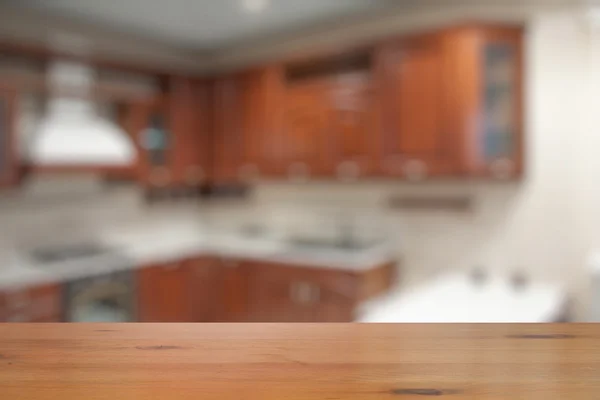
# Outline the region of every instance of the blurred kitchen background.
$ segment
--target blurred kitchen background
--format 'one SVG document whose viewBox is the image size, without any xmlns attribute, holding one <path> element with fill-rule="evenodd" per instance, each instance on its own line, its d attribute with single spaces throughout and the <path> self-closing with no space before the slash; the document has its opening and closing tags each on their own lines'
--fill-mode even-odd
<svg viewBox="0 0 600 400">
<path fill-rule="evenodd" d="M 0 321 L 285 322 L 559 322 L 600 321 L 600 193 L 599 122 L 595 98 L 600 96 L 600 9 L 590 2 L 573 0 L 472 1 L 398 0 L 188 0 L 155 1 L 20 0 L 2 2 L 0 11 Z"/>
</svg>

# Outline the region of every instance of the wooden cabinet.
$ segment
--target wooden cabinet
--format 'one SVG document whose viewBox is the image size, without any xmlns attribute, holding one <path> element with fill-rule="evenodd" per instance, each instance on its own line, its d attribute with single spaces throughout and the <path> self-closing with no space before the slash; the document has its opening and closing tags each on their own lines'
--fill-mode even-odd
<svg viewBox="0 0 600 400">
<path fill-rule="evenodd" d="M 457 161 L 455 153 L 456 139 L 447 123 L 447 114 L 445 86 L 448 78 L 445 74 L 446 54 L 442 35 L 434 34 L 402 39 L 382 47 L 379 54 L 380 82 L 383 125 L 381 145 L 381 166 L 383 175 L 404 177 L 410 180 L 417 180 L 433 176 L 447 176 L 456 172 Z"/>
<path fill-rule="evenodd" d="M 327 175 L 331 148 L 330 101 L 330 83 L 326 80 L 316 80 L 311 82 L 292 85 L 287 87 L 286 92 L 284 118 L 283 154 L 285 170 L 288 178 L 293 181 L 303 181 L 315 177 Z"/>
<path fill-rule="evenodd" d="M 524 148 L 523 127 L 523 31 L 521 27 L 491 26 L 483 25 L 457 29 L 448 33 L 446 39 L 451 51 L 449 81 L 458 82 L 450 89 L 453 102 L 451 106 L 453 120 L 449 122 L 461 136 L 460 159 L 461 171 L 471 176 L 499 179 L 513 179 L 521 177 L 523 173 L 523 154 Z"/>
<path fill-rule="evenodd" d="M 392 263 L 380 265 L 365 271 L 350 271 L 302 266 L 303 265 L 282 265 L 271 263 L 253 263 L 248 266 L 248 321 L 257 322 L 350 322 L 354 320 L 357 307 L 359 303 L 381 294 L 388 290 L 396 279 L 396 266 Z"/>
<path fill-rule="evenodd" d="M 211 111 L 210 96 L 210 87 L 208 82 L 178 77 L 169 80 L 169 93 L 167 107 L 169 118 L 169 126 L 172 133 L 172 143 L 170 148 L 174 155 L 170 161 L 173 182 L 177 185 L 189 186 L 193 187 L 198 186 L 206 182 L 208 178 L 210 163 L 210 115 Z"/>
<path fill-rule="evenodd" d="M 383 132 L 380 148 L 382 173 L 388 176 L 398 176 L 413 180 L 420 180 L 429 177 L 447 177 L 474 176 L 507 179 L 519 177 L 523 168 L 522 109 L 522 28 L 481 25 L 448 29 L 438 33 L 405 38 L 383 45 L 378 49 L 378 83 L 381 89 Z"/>
<path fill-rule="evenodd" d="M 13 185 L 17 178 L 17 166 L 16 151 L 14 141 L 15 135 L 16 93 L 11 89 L 5 88 L 0 86 L 0 187 Z"/>
<path fill-rule="evenodd" d="M 222 267 L 215 259 L 207 257 L 199 257 L 165 264 L 148 266 L 140 270 L 138 274 L 138 321 L 143 322 L 211 322 L 220 320 L 224 311 L 223 298 L 226 290 Z"/>
<path fill-rule="evenodd" d="M 193 320 L 193 303 L 190 296 L 188 268 L 181 262 L 175 262 L 162 265 L 149 266 L 139 271 L 138 278 L 138 321 L 143 322 L 188 322 Z"/>
<path fill-rule="evenodd" d="M 370 276 L 352 272 L 297 266 L 255 263 L 250 268 L 248 287 L 248 320 L 255 322 L 350 322 L 354 320 L 354 312 L 359 302 L 385 291 L 391 283 L 393 275 L 387 275 L 385 284 L 375 288 Z M 389 265 L 374 269 L 374 271 L 393 271 L 393 266 Z"/>
<path fill-rule="evenodd" d="M 220 298 L 221 304 L 221 313 L 217 320 L 221 322 L 245 322 L 249 321 L 249 282 L 251 274 L 251 267 L 252 263 L 237 259 L 231 258 L 220 258 L 217 263 L 221 269 L 222 288 L 223 288 Z"/>
<path fill-rule="evenodd" d="M 59 322 L 63 320 L 62 305 L 62 290 L 60 285 L 50 284 L 33 287 L 14 290 L 6 290 L 0 291 L 0 322 Z"/>
<path fill-rule="evenodd" d="M 214 85 L 214 177 L 217 182 L 234 182 L 251 183 L 261 178 L 275 176 L 281 173 L 281 145 L 283 85 L 282 71 L 280 66 L 267 66 L 224 77 L 216 78 Z"/>
<path fill-rule="evenodd" d="M 369 74 L 358 74 L 339 78 L 332 82 L 329 97 L 329 128 L 326 133 L 331 136 L 332 167 L 334 176 L 340 181 L 351 181 L 375 175 L 377 170 L 377 150 L 378 138 L 381 133 L 381 128 L 377 95 L 370 78 Z"/>
<path fill-rule="evenodd" d="M 137 177 L 146 188 L 185 187 L 198 187 L 207 181 L 210 171 L 211 93 L 211 87 L 207 81 L 181 77 L 170 77 L 166 84 L 166 92 L 158 97 L 133 101 L 125 106 L 121 119 L 121 124 L 134 140 L 138 152 Z"/>
<path fill-rule="evenodd" d="M 192 317 L 190 321 L 197 322 L 212 322 L 220 320 L 224 310 L 224 304 L 223 302 L 225 286 L 223 268 L 216 259 L 203 257 L 186 260 L 184 263 L 188 277 L 188 289 L 191 302 Z"/>
</svg>

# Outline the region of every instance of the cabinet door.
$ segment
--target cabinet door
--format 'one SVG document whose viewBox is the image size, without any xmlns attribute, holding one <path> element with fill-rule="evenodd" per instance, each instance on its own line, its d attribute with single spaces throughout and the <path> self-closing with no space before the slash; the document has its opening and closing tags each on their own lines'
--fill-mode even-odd
<svg viewBox="0 0 600 400">
<path fill-rule="evenodd" d="M 318 285 L 309 281 L 297 280 L 292 277 L 286 278 L 278 277 L 274 278 L 260 274 L 250 279 L 250 322 L 314 322 L 320 303 L 320 289 Z"/>
<path fill-rule="evenodd" d="M 223 312 L 223 304 L 222 300 L 224 287 L 223 270 L 216 260 L 208 258 L 199 258 L 186 261 L 186 268 L 190 274 L 189 283 L 190 298 L 192 302 L 193 322 L 212 322 L 222 320 Z"/>
<path fill-rule="evenodd" d="M 297 84 L 287 89 L 286 96 L 286 106 L 284 118 L 285 122 L 285 135 L 283 144 L 286 173 L 291 180 L 303 181 L 313 176 L 323 175 L 327 173 L 328 156 L 331 149 L 331 143 L 328 139 L 330 135 L 329 90 L 329 83 L 325 81 Z"/>
<path fill-rule="evenodd" d="M 471 173 L 480 176 L 487 176 L 498 179 L 509 179 L 521 176 L 523 169 L 522 100 L 522 29 L 484 29 L 481 33 L 482 40 L 479 49 L 480 86 L 479 91 L 479 115 L 476 134 L 470 138 L 476 150 L 471 159 Z"/>
<path fill-rule="evenodd" d="M 281 169 L 281 140 L 283 104 L 283 79 L 281 67 L 269 66 L 246 71 L 242 73 L 217 79 L 215 83 L 214 138 L 215 151 L 214 162 L 216 180 L 222 182 L 240 182 L 251 183 L 264 176 L 273 176 L 279 174 Z"/>
<path fill-rule="evenodd" d="M 411 180 L 423 179 L 429 176 L 450 174 L 454 169 L 456 161 L 453 150 L 453 139 L 445 123 L 445 109 L 444 76 L 445 56 L 442 41 L 437 35 L 408 38 L 400 43 L 386 46 L 381 50 L 380 57 L 383 77 L 380 81 L 384 114 L 383 141 L 381 145 L 381 159 L 384 175 L 401 176 Z"/>
<path fill-rule="evenodd" d="M 189 286 L 188 275 L 185 268 L 182 263 L 174 263 L 165 265 L 151 266 L 143 269 L 139 272 L 138 279 L 138 319 L 142 322 L 189 322 L 193 320 L 192 304 L 189 294 Z"/>
<path fill-rule="evenodd" d="M 248 71 L 242 75 L 242 113 L 246 161 L 241 170 L 242 177 L 247 179 L 278 176 L 282 174 L 281 161 L 282 152 L 281 148 L 282 142 L 284 86 L 282 66 L 267 66 Z"/>
<path fill-rule="evenodd" d="M 137 173 L 139 181 L 146 187 L 165 187 L 173 184 L 173 154 L 172 149 L 174 142 L 167 98 L 160 98 L 141 100 L 128 105 L 123 117 L 122 124 L 134 139 L 138 152 Z"/>
<path fill-rule="evenodd" d="M 226 322 L 245 322 L 249 321 L 249 278 L 252 273 L 252 267 L 248 264 L 235 259 L 229 259 L 225 258 L 219 260 L 218 264 L 221 271 L 223 282 L 223 288 L 220 298 L 222 312 L 217 321 Z"/>
<path fill-rule="evenodd" d="M 325 271 L 317 269 L 297 267 L 287 265 L 283 266 L 274 264 L 254 264 L 249 285 L 249 310 L 250 320 L 254 322 L 332 322 L 351 321 L 355 305 L 356 283 L 353 275 L 342 272 Z"/>
<path fill-rule="evenodd" d="M 332 147 L 334 166 L 334 173 L 337 179 L 344 181 L 352 181 L 364 176 L 372 175 L 374 171 L 377 140 L 380 133 L 380 126 L 375 102 L 376 100 L 370 80 L 364 76 L 356 76 L 338 80 L 332 87 L 331 95 L 330 122 L 331 126 L 329 133 L 332 137 Z"/>
<path fill-rule="evenodd" d="M 238 76 L 232 75 L 217 79 L 214 84 L 214 136 L 213 141 L 214 155 L 213 159 L 214 179 L 221 183 L 235 182 L 239 180 L 241 166 L 246 162 L 244 151 L 245 145 L 243 133 L 241 95 L 242 86 Z"/>
<path fill-rule="evenodd" d="M 14 142 L 15 117 L 16 111 L 16 95 L 14 91 L 0 87 L 0 187 L 14 184 L 17 176 L 17 165 Z"/>
<path fill-rule="evenodd" d="M 209 89 L 207 83 L 187 78 L 172 78 L 170 82 L 170 93 L 168 105 L 168 110 L 170 117 L 170 129 L 172 133 L 172 145 L 170 149 L 172 153 L 172 173 L 174 183 L 190 186 L 199 186 L 207 179 L 207 168 L 209 152 L 208 148 L 209 142 L 208 136 L 209 132 Z"/>
</svg>

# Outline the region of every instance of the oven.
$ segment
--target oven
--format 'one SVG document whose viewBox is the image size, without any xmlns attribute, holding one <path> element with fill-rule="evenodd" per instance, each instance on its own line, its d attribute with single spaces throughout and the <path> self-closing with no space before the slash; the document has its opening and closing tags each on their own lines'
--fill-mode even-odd
<svg viewBox="0 0 600 400">
<path fill-rule="evenodd" d="M 135 275 L 133 271 L 134 261 L 118 249 L 93 241 L 90 242 L 76 242 L 35 249 L 29 252 L 29 258 L 32 266 L 43 270 L 57 279 L 63 282 L 63 314 L 66 322 L 132 322 L 137 320 Z"/>
<path fill-rule="evenodd" d="M 101 275 L 85 277 L 67 282 L 65 286 L 64 303 L 65 318 L 67 322 L 133 322 L 137 320 L 136 305 L 136 294 L 134 273 L 130 271 L 108 272 Z"/>
</svg>

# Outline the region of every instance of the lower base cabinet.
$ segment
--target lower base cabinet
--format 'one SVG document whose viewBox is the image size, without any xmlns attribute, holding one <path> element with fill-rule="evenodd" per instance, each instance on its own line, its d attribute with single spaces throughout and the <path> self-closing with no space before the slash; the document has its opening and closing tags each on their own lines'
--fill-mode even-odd
<svg viewBox="0 0 600 400">
<path fill-rule="evenodd" d="M 218 297 L 221 293 L 222 289 L 219 266 L 210 259 L 199 258 L 157 265 L 150 265 L 140 270 L 138 274 L 138 321 L 143 322 L 211 322 L 217 320 L 221 311 L 219 305 Z"/>
<path fill-rule="evenodd" d="M 353 311 L 359 300 L 356 296 L 359 281 L 358 277 L 342 272 L 272 264 L 252 265 L 249 281 L 249 320 L 253 322 L 351 322 L 353 318 Z"/>
<path fill-rule="evenodd" d="M 161 265 L 152 265 L 140 270 L 138 278 L 138 314 L 140 322 L 352 322 L 355 318 L 355 311 L 361 302 L 386 291 L 395 279 L 395 265 L 387 264 L 364 271 L 351 272 L 342 270 L 230 259 L 199 258 Z"/>
<path fill-rule="evenodd" d="M 49 284 L 14 290 L 6 290 L 0 291 L 0 322 L 61 322 L 63 319 L 62 306 L 63 306 L 61 285 Z"/>
</svg>

